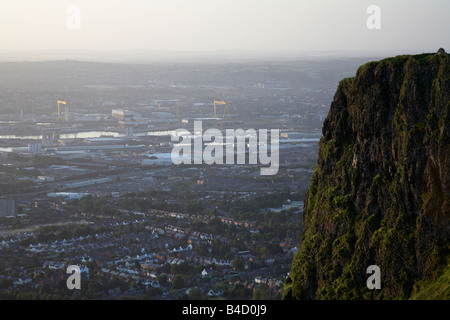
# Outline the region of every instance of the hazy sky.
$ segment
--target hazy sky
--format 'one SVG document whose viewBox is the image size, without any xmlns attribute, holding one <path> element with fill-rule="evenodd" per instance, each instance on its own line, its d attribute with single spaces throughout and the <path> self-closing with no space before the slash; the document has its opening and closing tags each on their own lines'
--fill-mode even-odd
<svg viewBox="0 0 450 320">
<path fill-rule="evenodd" d="M 2 0 L 0 4 L 0 50 L 173 50 L 178 51 L 233 50 L 300 50 L 411 50 L 433 52 L 442 46 L 450 52 L 450 1 L 445 0 L 237 0 L 23 0 Z M 365 24 L 370 14 L 366 13 L 367 6 L 377 4 L 381 10 L 381 30 L 369 30 Z M 67 9 L 72 3 L 80 8 L 81 29 L 69 30 L 66 24 L 69 17 Z"/>
</svg>

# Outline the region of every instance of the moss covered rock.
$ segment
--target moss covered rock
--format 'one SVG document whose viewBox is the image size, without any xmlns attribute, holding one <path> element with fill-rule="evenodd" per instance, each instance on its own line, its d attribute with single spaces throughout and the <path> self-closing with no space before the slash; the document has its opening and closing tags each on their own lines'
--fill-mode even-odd
<svg viewBox="0 0 450 320">
<path fill-rule="evenodd" d="M 284 299 L 380 299 L 437 298 L 427 295 L 436 280 L 441 292 L 448 293 L 449 283 L 442 280 L 448 279 L 450 232 L 450 60 L 446 53 L 399 56 L 365 64 L 359 68 L 354 78 L 346 78 L 340 82 L 323 127 L 323 136 L 320 142 L 319 158 L 304 204 L 304 233 L 283 291 Z M 380 266 L 382 289 L 369 291 L 366 286 L 368 265 Z"/>
</svg>

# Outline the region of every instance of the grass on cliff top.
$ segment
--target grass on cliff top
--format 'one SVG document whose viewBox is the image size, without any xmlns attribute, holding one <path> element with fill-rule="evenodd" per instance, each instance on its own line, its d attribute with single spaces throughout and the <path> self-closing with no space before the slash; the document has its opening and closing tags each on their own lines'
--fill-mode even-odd
<svg viewBox="0 0 450 320">
<path fill-rule="evenodd" d="M 364 73 L 367 69 L 374 68 L 381 62 L 386 62 L 390 63 L 395 66 L 396 65 L 404 65 L 408 60 L 413 59 L 420 65 L 424 65 L 428 63 L 433 60 L 437 53 L 421 53 L 423 54 L 409 55 L 398 55 L 394 57 L 385 58 L 379 61 L 372 61 L 364 64 L 359 67 L 357 73 Z"/>
<path fill-rule="evenodd" d="M 401 55 L 394 57 L 388 58 L 381 61 L 388 61 L 395 65 L 398 64 L 403 64 L 407 61 L 412 58 L 413 59 L 421 65 L 423 65 L 427 64 L 433 60 L 437 55 L 437 53 L 421 53 L 423 54 L 411 55 Z"/>
<path fill-rule="evenodd" d="M 448 269 L 436 280 L 420 284 L 420 288 L 418 292 L 414 294 L 410 299 L 413 300 L 450 300 L 450 268 L 446 268 Z"/>
</svg>

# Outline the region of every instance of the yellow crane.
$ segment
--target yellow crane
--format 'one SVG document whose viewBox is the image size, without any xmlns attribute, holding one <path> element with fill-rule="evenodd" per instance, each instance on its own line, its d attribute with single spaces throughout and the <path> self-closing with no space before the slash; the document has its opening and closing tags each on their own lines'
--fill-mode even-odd
<svg viewBox="0 0 450 320">
<path fill-rule="evenodd" d="M 62 100 L 59 100 L 57 101 L 58 105 L 58 121 L 65 120 L 63 121 L 68 121 L 68 111 L 69 113 L 67 102 Z M 65 105 L 65 116 L 63 120 L 61 117 L 61 110 L 60 106 L 61 104 Z"/>
<path fill-rule="evenodd" d="M 224 111 L 223 115 L 225 116 L 226 115 L 224 114 L 229 115 L 228 106 L 227 107 L 227 102 L 224 101 L 214 100 L 214 116 L 215 118 L 219 117 L 217 115 L 217 109 L 216 105 L 225 105 Z"/>
</svg>

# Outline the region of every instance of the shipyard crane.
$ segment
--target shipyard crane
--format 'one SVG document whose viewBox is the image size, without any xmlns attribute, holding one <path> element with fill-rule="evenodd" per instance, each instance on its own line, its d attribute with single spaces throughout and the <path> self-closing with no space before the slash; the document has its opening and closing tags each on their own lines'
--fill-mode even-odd
<svg viewBox="0 0 450 320">
<path fill-rule="evenodd" d="M 66 101 L 60 100 L 57 101 L 58 105 L 58 121 L 68 121 L 69 119 L 69 109 Z M 64 118 L 63 120 L 61 117 L 61 110 L 60 106 L 61 104 L 65 105 Z"/>
<path fill-rule="evenodd" d="M 180 113 L 179 104 L 178 102 L 172 107 L 176 109 L 176 118 L 180 118 Z"/>
<path fill-rule="evenodd" d="M 215 118 L 219 117 L 217 115 L 217 106 L 215 105 L 225 105 L 224 110 L 223 116 L 224 115 L 225 117 L 225 114 L 229 116 L 228 105 L 227 107 L 227 102 L 224 101 L 214 100 L 214 116 Z"/>
</svg>

